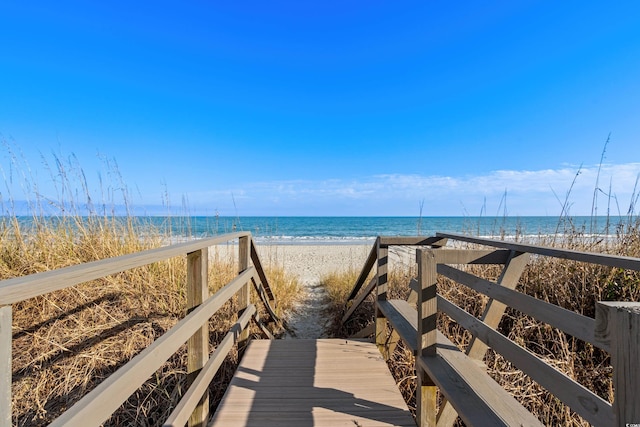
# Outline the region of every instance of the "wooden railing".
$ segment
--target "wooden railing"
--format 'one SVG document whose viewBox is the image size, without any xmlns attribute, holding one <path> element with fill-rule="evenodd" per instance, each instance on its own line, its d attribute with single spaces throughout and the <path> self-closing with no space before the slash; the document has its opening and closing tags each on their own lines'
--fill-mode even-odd
<svg viewBox="0 0 640 427">
<path fill-rule="evenodd" d="M 166 422 L 166 426 L 205 425 L 208 418 L 208 386 L 234 343 L 248 339 L 248 325 L 252 317 L 266 335 L 272 338 L 270 331 L 261 323 L 256 313 L 256 308 L 250 301 L 250 284 L 252 284 L 272 321 L 279 322 L 274 310 L 275 301 L 263 270 L 250 233 L 239 232 L 206 239 L 191 241 L 136 253 L 12 279 L 0 282 L 0 427 L 11 426 L 12 340 L 12 304 L 113 274 L 178 256 L 187 255 L 187 314 L 175 326 L 102 382 L 53 422 L 51 426 L 99 426 L 187 341 L 188 357 L 187 367 L 189 388 Z M 238 239 L 238 275 L 215 294 L 209 296 L 208 277 L 208 247 Z M 208 321 L 222 305 L 236 294 L 238 295 L 238 319 L 210 356 L 209 351 Z"/>
<path fill-rule="evenodd" d="M 520 244 L 447 233 L 437 233 L 435 237 L 401 238 L 379 237 L 370 254 L 347 302 L 343 322 L 347 322 L 368 294 L 376 290 L 376 326 L 358 335 L 375 334 L 375 339 L 382 353 L 388 357 L 397 339 L 401 339 L 416 354 L 417 400 L 417 419 L 420 426 L 451 426 L 459 415 L 467 425 L 540 425 L 539 421 L 489 376 L 481 362 L 489 346 L 590 423 L 597 426 L 632 425 L 640 421 L 640 302 L 597 302 L 595 319 L 565 309 L 514 290 L 532 254 L 585 262 L 625 269 L 640 271 L 640 259 Z M 526 349 L 507 338 L 496 330 L 507 306 L 610 353 L 613 370 L 614 401 L 612 405 Z M 408 301 L 388 299 L 387 267 L 389 246 L 416 246 L 417 276 L 409 285 L 412 291 Z M 443 276 L 489 297 L 481 318 L 476 318 L 440 295 L 437 291 L 438 276 Z M 438 312 L 444 313 L 472 334 L 473 338 L 463 352 L 436 329 Z M 451 266 L 466 264 L 504 264 L 502 272 L 495 283 Z M 459 249 L 442 247 L 449 240 L 487 246 L 493 249 Z M 375 264 L 375 274 L 367 287 L 362 288 Z M 436 399 L 438 388 L 445 399 L 438 408 Z M 387 332 L 387 324 L 393 329 L 390 337 Z"/>
</svg>

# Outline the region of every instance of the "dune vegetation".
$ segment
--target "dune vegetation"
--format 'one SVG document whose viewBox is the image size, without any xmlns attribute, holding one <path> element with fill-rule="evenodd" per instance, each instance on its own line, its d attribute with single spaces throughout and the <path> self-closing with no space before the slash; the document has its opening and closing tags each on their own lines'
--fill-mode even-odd
<svg viewBox="0 0 640 427">
<path fill-rule="evenodd" d="M 515 290 L 593 318 L 597 301 L 640 301 L 640 272 L 630 271 L 549 257 L 532 257 Z M 512 340 L 538 355 L 546 362 L 568 375 L 609 402 L 613 399 L 610 359 L 607 353 L 508 307 L 498 329 Z M 484 360 L 490 375 L 511 393 L 546 425 L 585 426 L 589 424 L 498 354 L 489 349 Z M 562 227 L 564 233 L 551 236 L 540 236 L 526 243 L 584 251 L 640 257 L 640 222 L 637 217 L 629 216 L 626 222 L 612 226 L 615 232 L 608 236 L 589 235 L 583 230 L 573 229 L 569 218 Z M 369 296 L 365 303 L 356 312 L 346 328 L 340 321 L 345 303 L 359 272 L 329 274 L 322 280 L 332 301 L 331 308 L 334 315 L 333 330 L 336 336 L 349 336 L 373 321 L 373 296 Z M 388 362 L 391 370 L 410 408 L 415 411 L 415 386 L 414 355 L 400 344 Z M 438 282 L 439 292 L 446 298 L 476 317 L 482 314 L 487 298 L 446 278 L 440 277 Z M 414 266 L 400 263 L 389 271 L 389 298 L 406 299 L 409 293 L 408 283 L 417 273 Z M 441 312 L 438 321 L 438 328 L 463 350 L 472 336 Z M 468 271 L 481 277 L 498 278 L 500 266 L 466 266 Z"/>
<path fill-rule="evenodd" d="M 13 375 L 12 390 L 13 424 L 18 426 L 47 425 L 98 384 L 172 327 L 186 312 L 186 256 L 175 258 L 138 268 L 13 304 Z M 27 215 L 17 213 L 10 190 L 1 193 L 3 214 L 0 218 L 0 280 L 42 272 L 159 247 L 181 238 L 164 229 L 154 228 L 141 217 L 115 214 L 114 185 L 100 192 L 107 197 L 96 204 L 87 187 L 83 171 L 75 167 L 73 161 L 61 161 L 56 157 L 50 174 L 55 183 L 59 199 L 54 201 L 41 196 L 25 171 L 30 170 L 13 157 L 13 172 L 24 179 L 23 187 L 31 190 Z M 105 425 L 128 425 L 153 426 L 162 424 L 186 389 L 186 344 L 151 378 L 115 412 Z M 277 301 L 277 314 L 282 315 L 291 309 L 299 293 L 298 280 L 285 273 L 275 259 L 264 265 Z M 237 249 L 218 251 L 214 246 L 210 251 L 209 274 L 210 293 L 214 293 L 237 274 Z M 232 299 L 211 319 L 209 324 L 211 351 L 237 319 L 236 303 Z M 234 349 L 209 387 L 212 410 L 218 403 L 237 365 L 238 353 Z M 128 208 L 126 187 L 120 187 L 124 206 Z M 108 172 L 120 180 L 117 169 Z M 250 332 L 258 337 L 260 331 L 254 327 Z"/>
</svg>

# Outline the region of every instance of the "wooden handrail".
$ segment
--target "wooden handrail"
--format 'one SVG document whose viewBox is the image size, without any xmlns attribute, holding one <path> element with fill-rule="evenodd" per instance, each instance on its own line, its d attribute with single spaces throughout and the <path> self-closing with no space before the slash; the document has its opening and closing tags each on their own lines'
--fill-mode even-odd
<svg viewBox="0 0 640 427">
<path fill-rule="evenodd" d="M 218 346 L 207 363 L 202 369 L 192 384 L 182 398 L 163 426 L 166 427 L 172 426 L 177 427 L 181 427 L 185 425 L 196 406 L 200 398 L 206 390 L 221 366 L 224 359 L 229 353 L 234 345 L 238 340 L 242 331 L 245 330 L 251 318 L 256 312 L 255 305 L 250 304 L 235 324 L 230 329 Z"/>
<path fill-rule="evenodd" d="M 139 252 L 67 267 L 60 269 L 10 279 L 0 282 L 0 305 L 8 305 L 55 291 L 131 269 L 185 254 L 242 237 L 251 236 L 249 232 L 238 232 L 205 239 L 191 241 L 143 251 Z"/>
<path fill-rule="evenodd" d="M 594 319 L 513 290 L 531 254 L 546 256 L 619 268 L 640 271 L 640 258 L 568 250 L 494 240 L 451 233 L 437 233 L 435 237 L 378 238 L 377 248 L 387 248 L 396 244 L 414 245 L 420 249 L 417 253 L 419 281 L 411 280 L 418 295 L 417 312 L 412 298 L 408 301 L 380 299 L 376 302 L 376 317 L 383 316 L 395 332 L 416 354 L 416 377 L 418 382 L 417 417 L 422 426 L 436 423 L 434 383 L 426 376 L 427 371 L 440 375 L 445 364 L 465 357 L 470 360 L 481 359 L 488 345 L 594 426 L 624 425 L 640 417 L 640 398 L 635 390 L 640 379 L 636 364 L 640 349 L 640 303 L 598 303 L 596 313 L 602 320 Z M 579 339 L 603 349 L 612 355 L 615 397 L 613 405 L 500 333 L 496 329 L 507 305 L 519 311 Z M 489 297 L 484 314 L 478 319 L 436 293 L 438 275 L 446 277 Z M 437 312 L 444 313 L 474 335 L 465 355 L 458 350 L 451 354 L 452 345 L 436 328 Z M 504 270 L 495 283 L 451 266 L 456 264 L 504 264 Z M 356 308 L 375 287 L 375 283 L 358 294 L 362 284 L 360 280 L 351 295 L 342 322 L 347 321 Z M 440 248 L 438 244 L 445 239 L 482 245 L 495 248 L 490 250 Z M 438 425 L 450 425 L 457 415 L 445 398 L 437 418 Z M 452 402 L 457 407 L 467 411 L 485 399 L 482 395 L 479 400 L 473 402 Z M 385 342 L 381 338 L 386 324 L 377 319 L 375 335 L 378 343 Z M 367 275 L 376 261 L 368 258 L 360 277 Z M 476 362 L 469 364 L 458 364 L 454 369 L 480 369 Z M 464 396 L 465 392 L 451 394 L 449 389 L 444 395 L 455 399 Z M 462 378 L 458 378 L 451 384 L 460 391 Z M 500 397 L 485 397 L 499 407 Z M 482 390 L 498 393 L 494 387 L 481 385 Z M 444 386 L 448 381 L 445 376 L 438 378 L 438 384 Z M 467 386 L 485 384 L 474 379 Z"/>
<path fill-rule="evenodd" d="M 51 427 L 64 426 L 75 426 L 82 427 L 90 425 L 99 425 L 103 422 L 173 354 L 189 339 L 201 325 L 214 315 L 216 311 L 245 285 L 256 272 L 252 267 L 239 275 L 232 281 L 182 319 L 178 323 L 130 361 L 112 374 L 51 424 Z"/>
<path fill-rule="evenodd" d="M 496 240 L 474 237 L 460 234 L 448 233 L 436 233 L 437 236 L 444 238 L 495 247 L 564 259 L 566 259 L 619 268 L 640 271 L 640 258 L 616 255 L 594 253 L 565 249 L 561 249 Z"/>
<path fill-rule="evenodd" d="M 188 373 L 193 374 L 186 397 L 168 421 L 182 423 L 190 416 L 189 424 L 199 424 L 208 418 L 207 386 L 232 346 L 241 338 L 248 336 L 246 332 L 249 321 L 252 317 L 268 337 L 272 334 L 259 322 L 255 307 L 249 300 L 249 286 L 253 284 L 269 315 L 275 322 L 279 321 L 272 308 L 275 299 L 263 270 L 250 233 L 239 232 L 154 249 L 7 280 L 0 282 L 0 427 L 11 426 L 11 331 L 12 309 L 11 304 L 96 279 L 177 256 L 187 255 L 187 315 L 168 331 L 102 382 L 54 421 L 52 426 L 73 426 L 100 425 L 137 389 L 179 349 L 188 340 Z M 207 279 L 208 273 L 208 247 L 235 239 L 239 239 L 239 273 L 234 279 L 213 295 L 209 296 Z M 207 323 L 220 307 L 237 294 L 243 294 L 241 298 L 245 303 L 237 321 L 217 348 L 209 359 L 209 335 L 207 331 Z"/>
</svg>

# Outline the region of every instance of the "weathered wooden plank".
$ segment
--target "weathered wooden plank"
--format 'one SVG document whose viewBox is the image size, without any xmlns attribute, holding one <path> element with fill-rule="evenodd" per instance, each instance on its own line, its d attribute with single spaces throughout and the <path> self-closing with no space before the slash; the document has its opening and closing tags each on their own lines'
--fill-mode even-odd
<svg viewBox="0 0 640 427">
<path fill-rule="evenodd" d="M 373 277 L 367 286 L 352 302 L 350 300 L 347 306 L 347 310 L 342 319 L 343 325 L 351 316 L 357 309 L 360 305 L 375 288 L 377 284 L 377 278 Z"/>
<path fill-rule="evenodd" d="M 436 356 L 417 357 L 417 362 L 420 366 L 436 384 L 447 400 L 451 402 L 460 416 L 467 425 L 492 427 L 499 426 L 542 426 L 542 424 L 507 392 L 494 381 L 470 358 L 463 353 L 438 331 L 438 347 Z"/>
<path fill-rule="evenodd" d="M 640 302 L 598 302 L 596 306 L 596 335 L 598 340 L 607 343 L 611 349 L 611 364 L 613 368 L 613 383 L 614 391 L 613 414 L 615 418 L 615 426 L 627 426 L 636 425 L 640 419 L 640 395 L 637 388 L 640 383 L 640 371 L 638 364 L 640 357 Z"/>
<path fill-rule="evenodd" d="M 255 242 L 251 238 L 251 259 L 253 264 L 256 269 L 257 275 L 268 297 L 268 300 L 272 303 L 276 300 L 273 294 L 261 263 L 260 259 L 258 255 L 256 245 L 255 247 Z"/>
<path fill-rule="evenodd" d="M 380 236 L 380 244 L 382 247 L 397 246 L 425 246 L 440 247 L 446 245 L 447 239 L 443 238 L 430 236 L 431 237 L 419 236 Z"/>
<path fill-rule="evenodd" d="M 440 237 L 446 237 L 455 240 L 479 244 L 523 252 L 579 261 L 592 263 L 615 267 L 640 271 L 640 258 L 577 251 L 573 250 L 552 248 L 540 246 L 523 244 L 475 237 L 452 233 L 435 233 Z"/>
<path fill-rule="evenodd" d="M 399 300 L 388 300 L 386 301 L 378 301 L 379 308 L 391 325 L 397 332 L 410 349 L 415 353 L 417 350 L 417 312 L 415 308 L 411 307 L 407 301 Z"/>
<path fill-rule="evenodd" d="M 360 416 L 356 413 L 353 414 L 346 420 L 343 414 L 336 414 L 333 410 L 321 408 L 314 409 L 306 412 L 287 412 L 276 414 L 268 412 L 266 413 L 234 414 L 225 418 L 225 426 L 231 427 L 257 425 L 261 427 L 305 427 L 316 426 L 339 427 L 387 427 L 391 426 L 410 427 L 416 427 L 413 421 L 409 422 L 405 417 L 395 417 L 384 412 L 372 412 L 364 416 Z M 377 421 L 381 419 L 385 421 Z"/>
<path fill-rule="evenodd" d="M 257 313 L 254 313 L 253 318 L 255 323 L 259 328 L 262 332 L 265 337 L 265 338 L 273 340 L 275 338 L 271 332 L 269 330 L 263 323 L 259 317 Z"/>
<path fill-rule="evenodd" d="M 63 268 L 59 269 L 11 279 L 0 282 L 0 305 L 7 305 L 72 286 L 138 267 L 195 251 L 244 236 L 251 235 L 247 232 L 241 232 L 228 234 L 206 239 L 196 240 L 116 257 Z"/>
<path fill-rule="evenodd" d="M 350 336 L 351 339 L 358 338 L 365 338 L 370 336 L 374 334 L 375 333 L 376 323 L 374 322 L 370 323 L 365 327 L 356 333 Z"/>
<path fill-rule="evenodd" d="M 12 397 L 11 393 L 12 381 L 12 308 L 9 304 L 8 306 L 0 306 L 0 427 L 9 427 L 12 425 L 11 414 L 12 416 L 11 403 Z"/>
<path fill-rule="evenodd" d="M 208 281 L 208 248 L 203 249 L 187 254 L 187 313 L 192 311 L 209 298 Z M 207 361 L 209 356 L 209 335 L 208 322 L 206 322 L 187 340 L 187 384 L 190 385 L 196 378 Z M 205 388 L 198 404 L 194 406 L 189 422 L 189 427 L 200 427 L 206 423 L 209 413 L 209 393 Z"/>
<path fill-rule="evenodd" d="M 503 303 L 523 313 L 531 316 L 582 340 L 593 344 L 609 352 L 609 348 L 602 343 L 596 341 L 594 336 L 595 320 L 593 319 L 555 305 L 535 298 L 517 291 L 512 290 L 489 281 L 445 265 L 438 265 L 438 273 L 467 286 L 479 292 Z"/>
<path fill-rule="evenodd" d="M 354 299 L 358 293 L 360 289 L 365 282 L 375 263 L 377 258 L 377 240 L 375 245 L 374 244 L 367 258 L 359 276 L 346 302 L 348 302 Z"/>
<path fill-rule="evenodd" d="M 174 353 L 191 336 L 227 301 L 255 274 L 255 270 L 250 267 L 215 294 L 181 320 L 172 328 L 121 368 L 111 375 L 53 422 L 50 426 L 72 426 L 83 427 L 101 424 Z"/>
<path fill-rule="evenodd" d="M 416 347 L 415 351 L 416 359 L 428 356 L 432 357 L 436 355 L 437 347 L 437 283 L 436 260 L 442 250 L 427 250 L 417 249 L 416 254 L 416 259 L 418 266 L 418 283 L 416 320 L 417 322 Z M 437 395 L 433 380 L 420 364 L 416 364 L 417 387 L 416 392 L 416 415 L 418 425 L 422 427 L 436 427 L 435 410 L 437 403 Z M 403 317 L 407 316 L 412 311 L 408 311 Z M 404 307 L 408 306 L 408 302 Z"/>
<path fill-rule="evenodd" d="M 415 425 L 397 387 L 375 345 L 360 341 L 336 340 L 278 340 L 267 343 L 262 340 L 255 340 L 250 343 L 235 375 L 213 419 L 212 426 L 234 426 L 291 425 L 300 426 L 379 425 L 383 426 L 400 425 Z M 302 362 L 302 369 L 295 367 Z M 283 361 L 284 354 L 289 356 Z"/>
<path fill-rule="evenodd" d="M 277 316 L 270 300 L 267 298 L 266 291 L 262 282 L 256 280 L 255 276 L 252 280 L 252 283 L 256 292 L 263 304 L 272 321 L 278 325 L 280 325 L 280 320 L 278 316 Z"/>
<path fill-rule="evenodd" d="M 431 356 L 435 355 L 437 339 L 436 340 L 437 313 L 438 309 L 436 296 L 437 292 L 437 283 L 436 260 L 440 251 L 418 249 L 416 255 L 418 266 L 418 279 L 420 286 L 420 290 L 418 294 L 417 309 L 418 317 L 417 334 L 418 338 L 417 343 L 417 354 L 423 356 Z"/>
<path fill-rule="evenodd" d="M 250 253 L 250 236 L 244 236 L 239 238 L 238 251 L 238 273 L 241 273 L 249 267 Z M 244 311 L 250 304 L 250 282 L 248 281 L 245 285 L 241 287 L 237 294 L 238 308 L 238 319 Z M 239 338 L 239 346 L 244 347 L 249 337 L 249 329 L 243 329 Z"/>
<path fill-rule="evenodd" d="M 381 239 L 380 236 L 376 242 L 377 252 L 377 264 L 376 279 L 377 283 L 376 288 L 376 300 L 379 301 L 386 300 L 388 291 L 388 263 L 389 259 L 388 254 L 388 247 L 382 247 L 380 243 Z M 386 321 L 379 311 L 376 304 L 375 309 L 376 326 L 375 341 L 382 355 L 385 351 L 386 343 Z"/>
<path fill-rule="evenodd" d="M 515 288 L 529 260 L 529 254 L 512 251 L 508 251 L 508 256 L 504 268 L 498 279 L 497 284 L 500 288 L 509 290 Z M 485 306 L 481 319 L 484 323 L 493 328 L 497 328 L 503 316 L 507 306 L 502 302 L 495 299 L 490 299 Z M 438 422 L 441 427 L 449 427 L 453 426 L 457 418 L 457 414 L 449 402 L 444 402 L 438 415 Z M 487 345 L 473 336 L 465 352 L 467 356 L 473 359 L 482 361 L 487 349 Z M 438 271 L 440 274 L 441 267 L 449 267 L 445 265 L 438 265 Z"/>
<path fill-rule="evenodd" d="M 441 264 L 505 264 L 509 258 L 511 251 L 509 250 L 486 250 L 464 249 L 444 249 L 435 251 L 436 263 Z"/>
<path fill-rule="evenodd" d="M 516 344 L 504 336 L 469 314 L 438 294 L 438 305 L 440 309 L 462 326 L 503 356 L 539 384 L 548 390 L 563 402 L 592 424 L 605 426 L 613 424 L 613 414 L 610 404 L 583 386 L 546 363 L 532 353 Z"/>
<path fill-rule="evenodd" d="M 252 316 L 256 313 L 256 309 L 254 305 L 250 305 L 234 325 L 230 329 L 199 373 L 190 386 L 174 410 L 164 424 L 165 427 L 174 426 L 184 426 L 187 421 L 190 420 L 190 415 L 200 403 L 200 398 L 207 390 L 209 385 L 231 349 L 238 340 L 241 331 L 246 328 Z"/>
</svg>

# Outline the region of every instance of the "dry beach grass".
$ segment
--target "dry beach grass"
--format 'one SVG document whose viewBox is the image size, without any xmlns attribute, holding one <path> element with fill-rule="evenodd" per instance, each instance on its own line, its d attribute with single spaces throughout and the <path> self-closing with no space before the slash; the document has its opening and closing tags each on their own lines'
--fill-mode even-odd
<svg viewBox="0 0 640 427">
<path fill-rule="evenodd" d="M 600 300 L 617 301 L 640 301 L 640 273 L 553 258 L 534 257 L 523 274 L 516 289 L 529 295 L 594 318 L 595 303 Z M 612 401 L 611 367 L 608 354 L 595 347 L 512 309 L 508 309 L 499 327 L 499 331 L 608 401 Z M 535 383 L 500 355 L 489 350 L 484 360 L 490 375 L 511 393 L 546 425 L 585 426 L 589 424 L 541 387 Z M 607 239 L 586 235 L 576 229 L 561 237 L 542 237 L 531 243 L 586 251 L 640 257 L 640 225 L 636 219 L 618 227 L 618 233 L 612 238 Z M 355 275 L 351 273 L 326 275 L 324 282 L 332 299 L 334 318 L 334 334 L 347 336 L 357 331 L 373 320 L 373 296 L 369 297 L 345 327 L 339 321 L 346 299 L 355 281 Z M 413 353 L 399 345 L 388 364 L 410 408 L 415 409 L 415 379 Z M 481 315 L 487 298 L 447 279 L 439 281 L 439 293 L 476 317 Z M 390 298 L 406 298 L 409 292 L 408 285 L 409 279 L 416 274 L 415 268 L 406 262 L 396 262 L 390 257 Z M 441 313 L 438 326 L 451 340 L 463 349 L 472 336 Z M 496 266 L 468 266 L 469 271 L 482 277 L 495 279 L 500 272 Z"/>
<path fill-rule="evenodd" d="M 13 339 L 13 423 L 19 426 L 48 424 L 101 381 L 154 341 L 184 316 L 186 309 L 186 257 L 178 257 L 14 304 Z M 28 230 L 14 218 L 0 224 L 0 278 L 4 279 L 134 252 L 160 246 L 166 239 L 161 235 L 145 231 L 144 236 L 134 222 L 94 217 L 88 218 L 68 217 L 56 222 L 35 218 Z M 109 425 L 159 425 L 164 421 L 185 390 L 186 370 L 186 352 L 184 346 L 104 424 Z M 286 275 L 280 267 L 266 265 L 267 273 L 278 302 L 278 311 L 280 315 L 291 309 L 299 289 L 296 279 Z M 210 274 L 210 291 L 214 292 L 236 275 L 237 265 L 228 251 L 212 249 L 211 253 Z M 236 318 L 234 302 L 225 305 L 209 322 L 212 345 L 219 342 Z M 227 360 L 210 387 L 213 406 L 220 399 L 239 356 L 234 352 Z"/>
</svg>

